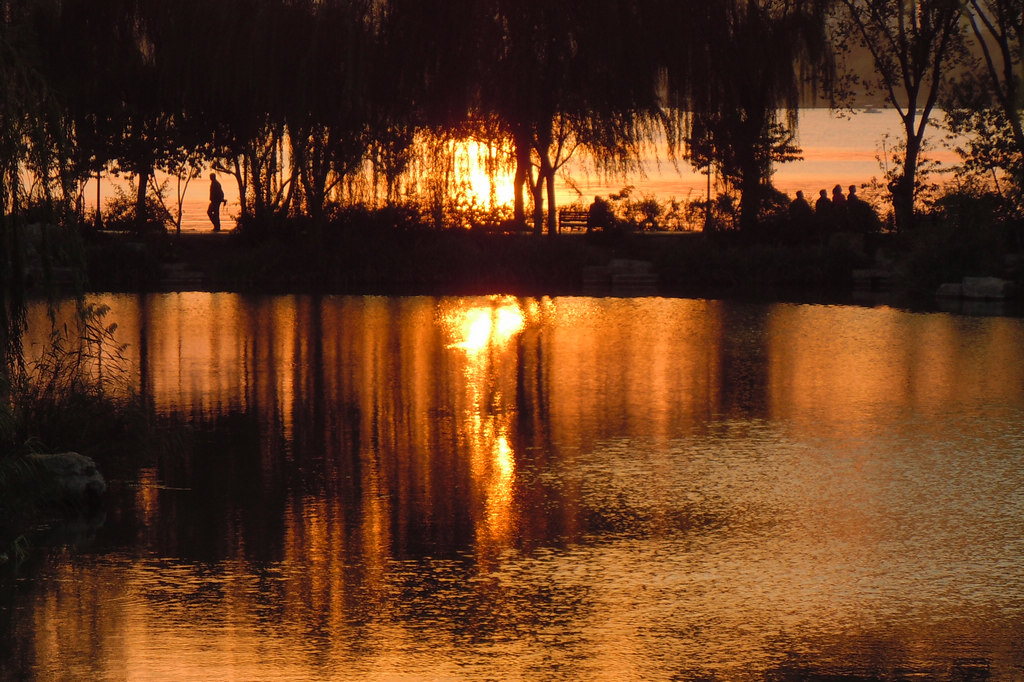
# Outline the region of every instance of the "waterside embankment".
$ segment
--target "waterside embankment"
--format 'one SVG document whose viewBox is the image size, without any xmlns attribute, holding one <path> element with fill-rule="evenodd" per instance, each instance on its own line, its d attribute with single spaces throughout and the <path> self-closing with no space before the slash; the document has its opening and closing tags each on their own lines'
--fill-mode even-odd
<svg viewBox="0 0 1024 682">
<path fill-rule="evenodd" d="M 316 236 L 301 233 L 254 238 L 242 232 L 164 234 L 99 233 L 84 239 L 81 254 L 87 291 L 158 291 L 213 290 L 279 293 L 312 291 L 345 294 L 472 294 L 565 295 L 603 293 L 682 295 L 686 296 L 773 295 L 781 291 L 793 298 L 841 297 L 855 291 L 882 290 L 902 296 L 935 299 L 939 292 L 965 297 L 964 281 L 998 282 L 999 298 L 1019 299 L 1024 288 L 1024 257 L 995 246 L 982 252 L 972 245 L 924 243 L 901 235 L 836 234 L 808 243 L 788 243 L 730 232 L 713 234 L 663 232 L 542 235 L 480 233 L 464 230 L 396 230 L 372 231 L 349 229 Z M 59 279 L 75 279 L 66 271 L 55 270 Z"/>
</svg>

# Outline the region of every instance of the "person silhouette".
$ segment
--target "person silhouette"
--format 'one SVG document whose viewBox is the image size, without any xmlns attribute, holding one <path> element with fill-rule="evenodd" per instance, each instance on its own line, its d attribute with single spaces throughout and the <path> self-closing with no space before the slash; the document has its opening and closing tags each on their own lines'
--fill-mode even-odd
<svg viewBox="0 0 1024 682">
<path fill-rule="evenodd" d="M 589 234 L 597 228 L 606 229 L 612 227 L 614 223 L 612 209 L 608 202 L 600 196 L 595 196 L 594 200 L 588 209 L 588 213 L 586 230 Z"/>
<path fill-rule="evenodd" d="M 789 209 L 790 217 L 796 220 L 803 220 L 810 217 L 812 210 L 805 198 L 802 190 L 796 191 L 796 198 L 790 204 Z"/>
<path fill-rule="evenodd" d="M 832 194 L 832 203 L 835 208 L 840 209 L 843 207 L 846 202 L 846 199 L 843 194 L 841 186 L 837 184 L 833 189 Z"/>
<path fill-rule="evenodd" d="M 816 202 L 815 207 L 815 212 L 820 216 L 824 216 L 832 211 L 832 202 L 828 196 L 827 190 L 821 189 L 819 193 L 819 197 Z"/>
<path fill-rule="evenodd" d="M 795 197 L 790 204 L 788 208 L 789 218 L 789 235 L 793 240 L 800 241 L 809 236 L 811 231 L 813 220 L 813 210 L 807 201 L 802 190 L 798 190 Z"/>
<path fill-rule="evenodd" d="M 819 196 L 815 204 L 814 216 L 816 225 L 821 234 L 826 234 L 835 231 L 836 211 L 832 201 L 829 197 L 826 189 L 820 189 Z"/>
<path fill-rule="evenodd" d="M 850 223 L 854 232 L 873 234 L 881 231 L 881 223 L 872 206 L 867 202 L 861 199 L 856 193 L 857 185 L 850 185 L 846 205 Z"/>
<path fill-rule="evenodd" d="M 207 214 L 213 225 L 213 232 L 220 232 L 220 218 L 219 213 L 221 204 L 226 202 L 223 190 L 219 182 L 217 181 L 215 173 L 210 173 L 210 189 L 209 196 L 210 202 L 208 207 Z"/>
</svg>

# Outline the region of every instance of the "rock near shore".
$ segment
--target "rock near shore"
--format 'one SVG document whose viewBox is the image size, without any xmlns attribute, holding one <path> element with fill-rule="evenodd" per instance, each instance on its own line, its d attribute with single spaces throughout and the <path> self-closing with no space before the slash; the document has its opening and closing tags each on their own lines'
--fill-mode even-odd
<svg viewBox="0 0 1024 682">
<path fill-rule="evenodd" d="M 106 482 L 97 469 L 95 463 L 90 457 L 73 452 L 51 454 L 31 454 L 27 458 L 48 480 L 52 502 L 89 506 L 97 504 L 106 490 Z"/>
</svg>

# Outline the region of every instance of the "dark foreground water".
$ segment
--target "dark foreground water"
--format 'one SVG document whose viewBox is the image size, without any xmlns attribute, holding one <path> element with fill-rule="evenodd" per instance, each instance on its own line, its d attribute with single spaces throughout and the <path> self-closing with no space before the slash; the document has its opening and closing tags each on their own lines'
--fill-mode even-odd
<svg viewBox="0 0 1024 682">
<path fill-rule="evenodd" d="M 185 427 L 185 436 L 164 454 L 113 465 L 105 515 L 75 529 L 79 543 L 56 545 L 0 593 L 0 678 L 54 680 L 578 680 L 1024 679 L 1024 323 L 1020 319 L 911 313 L 893 309 L 659 299 L 367 298 L 268 297 L 193 293 L 101 297 L 139 369 L 139 381 L 159 412 Z"/>
</svg>

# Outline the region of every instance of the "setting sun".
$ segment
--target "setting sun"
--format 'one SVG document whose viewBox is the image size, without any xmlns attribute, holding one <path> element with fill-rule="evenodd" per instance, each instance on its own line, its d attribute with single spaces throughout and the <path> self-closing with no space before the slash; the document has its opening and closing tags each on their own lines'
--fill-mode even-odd
<svg viewBox="0 0 1024 682">
<path fill-rule="evenodd" d="M 487 159 L 494 156 L 493 150 L 489 150 L 487 146 L 475 141 L 457 142 L 454 151 L 454 165 L 459 184 L 466 184 L 471 199 L 484 206 L 512 204 L 514 197 L 513 173 L 511 169 L 496 168 L 493 173 L 489 173 Z"/>
</svg>

